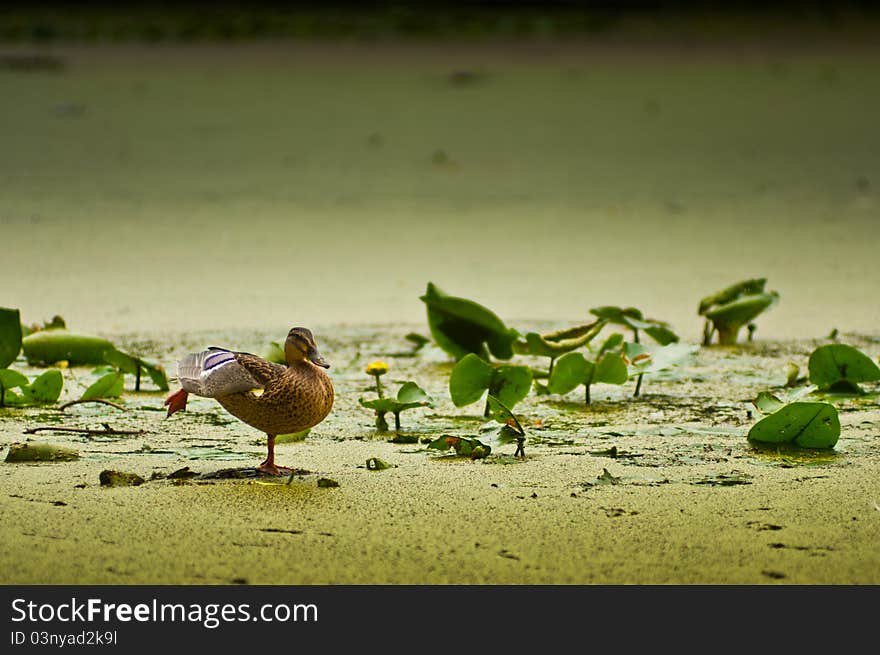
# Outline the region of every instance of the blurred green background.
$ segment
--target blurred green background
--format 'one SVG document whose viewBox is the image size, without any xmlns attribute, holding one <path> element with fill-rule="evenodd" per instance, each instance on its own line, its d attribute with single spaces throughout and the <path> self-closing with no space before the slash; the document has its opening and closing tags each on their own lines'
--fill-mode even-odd
<svg viewBox="0 0 880 655">
<path fill-rule="evenodd" d="M 765 275 L 783 299 L 762 321 L 758 336 L 777 338 L 826 335 L 831 328 L 876 332 L 880 314 L 876 301 L 880 156 L 880 51 L 876 15 L 856 3 L 832 10 L 824 5 L 758 11 L 744 3 L 724 12 L 696 10 L 678 2 L 667 6 L 490 4 L 412 9 L 398 6 L 311 8 L 158 5 L 8 8 L 0 16 L 0 229 L 6 276 L 3 305 L 18 307 L 31 323 L 61 312 L 73 327 L 112 332 L 286 327 L 340 323 L 424 322 L 419 298 L 427 281 L 484 303 L 507 319 L 576 320 L 600 304 L 633 304 L 695 339 L 701 327 L 695 308 L 701 296 L 742 278 Z"/>
</svg>

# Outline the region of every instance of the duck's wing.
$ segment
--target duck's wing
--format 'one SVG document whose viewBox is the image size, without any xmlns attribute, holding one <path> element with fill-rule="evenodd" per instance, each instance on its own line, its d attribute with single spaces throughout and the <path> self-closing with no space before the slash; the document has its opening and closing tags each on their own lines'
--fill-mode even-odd
<svg viewBox="0 0 880 655">
<path fill-rule="evenodd" d="M 210 348 L 202 352 L 189 354 L 178 362 L 178 378 L 183 389 L 189 393 L 210 398 L 262 388 L 271 377 L 283 371 L 283 366 L 270 363 L 252 354 L 235 352 L 219 348 Z"/>
</svg>

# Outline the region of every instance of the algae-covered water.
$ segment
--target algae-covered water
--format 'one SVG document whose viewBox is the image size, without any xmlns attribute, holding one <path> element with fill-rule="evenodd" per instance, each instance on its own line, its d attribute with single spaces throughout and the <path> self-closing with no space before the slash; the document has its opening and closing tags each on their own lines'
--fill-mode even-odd
<svg viewBox="0 0 880 655">
<path fill-rule="evenodd" d="M 820 336 L 833 328 L 875 331 L 880 311 L 867 296 L 880 282 L 876 258 L 880 144 L 875 118 L 880 109 L 879 52 L 861 49 L 695 49 L 568 46 L 340 46 L 106 47 L 48 49 L 67 65 L 61 72 L 0 71 L 0 186 L 0 229 L 4 246 L 4 302 L 34 322 L 60 312 L 78 329 L 110 331 L 284 327 L 297 324 L 421 321 L 425 281 L 484 302 L 509 319 L 579 320 L 592 305 L 628 303 L 674 323 L 684 334 L 698 335 L 695 306 L 701 296 L 742 278 L 765 275 L 784 300 L 760 325 L 770 337 Z"/>
<path fill-rule="evenodd" d="M 83 455 L 78 462 L 0 465 L 3 519 L 0 582 L 19 583 L 880 583 L 880 467 L 876 386 L 863 398 L 833 398 L 844 430 L 834 452 L 811 456 L 758 453 L 744 439 L 757 414 L 750 401 L 760 390 L 781 389 L 790 360 L 805 373 L 807 356 L 836 327 L 842 340 L 878 357 L 878 214 L 880 210 L 879 51 L 849 48 L 601 48 L 582 45 L 446 46 L 339 44 L 213 47 L 53 47 L 65 66 L 56 72 L 0 71 L 0 241 L 5 262 L 2 305 L 19 308 L 27 324 L 63 315 L 72 329 L 104 334 L 125 349 L 173 368 L 178 356 L 213 344 L 258 352 L 296 324 L 314 328 L 338 392 L 333 413 L 301 443 L 279 445 L 278 462 L 305 470 L 286 485 L 264 480 L 169 480 L 165 476 L 188 465 L 197 474 L 259 463 L 266 440 L 209 400 L 193 399 L 187 411 L 165 420 L 160 391 L 125 392 L 122 411 L 93 405 L 0 411 L 2 445 L 28 438 L 73 447 Z M 481 407 L 455 408 L 448 398 L 449 359 L 431 344 L 410 358 L 407 331 L 427 332 L 421 295 L 430 279 L 449 292 L 480 300 L 518 329 L 560 327 L 602 304 L 636 305 L 696 344 L 703 327 L 695 311 L 700 298 L 736 280 L 765 275 L 781 302 L 760 318 L 754 344 L 703 350 L 677 374 L 647 381 L 641 398 L 632 400 L 632 387 L 595 386 L 590 410 L 576 391 L 566 397 L 531 396 L 519 407 L 529 436 L 523 461 L 502 445 L 485 460 L 454 459 L 379 435 L 357 398 L 370 395 L 364 364 L 378 356 L 391 363 L 388 385 L 414 378 L 437 399 L 436 407 L 404 414 L 404 431 L 420 438 L 479 432 Z M 111 438 L 23 430 L 47 425 L 101 426 L 144 432 Z M 137 473 L 150 481 L 138 487 L 101 488 L 98 474 L 107 467 Z M 63 400 L 75 399 L 96 376 L 88 369 L 65 369 Z M 392 464 L 381 472 L 365 468 L 370 456 Z M 339 488 L 318 488 L 320 476 L 339 481 Z"/>
</svg>

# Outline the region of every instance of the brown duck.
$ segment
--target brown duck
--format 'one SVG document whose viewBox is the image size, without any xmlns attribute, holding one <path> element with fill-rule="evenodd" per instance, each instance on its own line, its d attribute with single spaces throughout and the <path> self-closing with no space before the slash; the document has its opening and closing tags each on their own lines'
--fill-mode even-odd
<svg viewBox="0 0 880 655">
<path fill-rule="evenodd" d="M 252 354 L 213 347 L 201 352 L 189 354 L 178 362 L 178 376 L 182 388 L 167 398 L 164 404 L 168 407 L 167 417 L 184 409 L 189 393 L 215 399 L 229 412 L 247 424 L 267 433 L 268 456 L 257 469 L 272 476 L 291 471 L 274 463 L 274 448 L 276 435 L 298 432 L 317 425 L 329 414 L 335 396 L 332 383 L 325 370 L 329 365 L 320 354 L 311 331 L 300 326 L 290 329 L 284 348 L 287 365 L 272 363 Z"/>
</svg>

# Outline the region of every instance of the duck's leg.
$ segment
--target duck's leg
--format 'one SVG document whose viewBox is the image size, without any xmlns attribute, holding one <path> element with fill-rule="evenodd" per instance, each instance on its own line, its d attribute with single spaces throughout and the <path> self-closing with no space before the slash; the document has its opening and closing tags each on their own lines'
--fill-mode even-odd
<svg viewBox="0 0 880 655">
<path fill-rule="evenodd" d="M 291 473 L 291 468 L 276 466 L 274 462 L 274 457 L 275 435 L 267 435 L 267 457 L 256 469 L 271 476 L 278 476 Z"/>
</svg>

